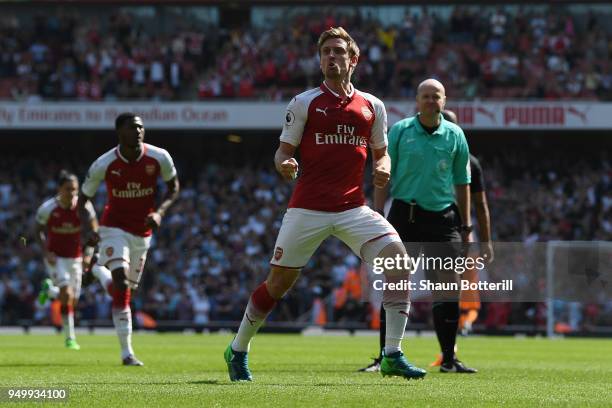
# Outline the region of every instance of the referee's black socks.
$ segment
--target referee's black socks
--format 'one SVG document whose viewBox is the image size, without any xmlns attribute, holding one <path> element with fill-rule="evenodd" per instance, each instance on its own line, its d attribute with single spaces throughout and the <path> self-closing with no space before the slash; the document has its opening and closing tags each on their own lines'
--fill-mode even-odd
<svg viewBox="0 0 612 408">
<path fill-rule="evenodd" d="M 443 362 L 452 362 L 455 358 L 454 348 L 456 341 L 459 317 L 459 302 L 433 302 L 433 317 L 436 334 L 443 354 Z"/>
<path fill-rule="evenodd" d="M 383 354 L 383 350 L 385 346 L 386 328 L 386 312 L 384 307 L 381 303 L 380 312 L 380 320 L 379 339 L 379 343 L 380 347 L 379 360 L 382 360 Z"/>
</svg>

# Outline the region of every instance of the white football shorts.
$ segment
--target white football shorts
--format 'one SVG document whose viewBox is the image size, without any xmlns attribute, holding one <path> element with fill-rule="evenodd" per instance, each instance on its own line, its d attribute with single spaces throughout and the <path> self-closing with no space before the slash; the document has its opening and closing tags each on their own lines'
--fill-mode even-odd
<svg viewBox="0 0 612 408">
<path fill-rule="evenodd" d="M 119 228 L 100 226 L 99 231 L 100 239 L 98 265 L 106 266 L 112 261 L 122 260 L 130 265 L 127 274 L 127 279 L 130 287 L 136 288 L 140 280 L 146 259 L 148 249 L 150 248 L 151 236 L 144 237 L 131 234 Z"/>
<path fill-rule="evenodd" d="M 83 260 L 81 257 L 75 258 L 57 257 L 54 265 L 49 264 L 45 258 L 44 263 L 49 275 L 55 286 L 60 287 L 69 286 L 73 288 L 75 300 L 79 298 L 81 289 L 81 283 L 83 268 L 82 264 Z"/>
<path fill-rule="evenodd" d="M 326 212 L 295 208 L 289 208 L 285 213 L 275 246 L 274 252 L 270 262 L 272 266 L 300 269 L 304 266 L 323 241 L 330 236 L 335 236 L 349 246 L 352 251 L 367 263 L 372 263 L 374 258 L 391 242 L 401 242 L 399 235 L 391 224 L 382 216 L 367 206 L 363 206 L 341 212 Z"/>
</svg>

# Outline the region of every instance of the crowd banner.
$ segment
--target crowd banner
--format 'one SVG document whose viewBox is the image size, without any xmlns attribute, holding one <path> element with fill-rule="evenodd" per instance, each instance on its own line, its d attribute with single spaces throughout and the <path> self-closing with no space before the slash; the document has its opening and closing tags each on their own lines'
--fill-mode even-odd
<svg viewBox="0 0 612 408">
<path fill-rule="evenodd" d="M 34 103 L 0 102 L 0 130 L 60 130 L 81 129 L 100 130 L 112 128 L 116 115 L 127 110 L 141 115 L 148 129 L 187 130 L 278 130 L 283 126 L 287 102 L 183 102 L 84 102 L 38 102 Z M 518 102 L 452 101 L 447 107 L 455 111 L 462 127 L 467 130 L 612 130 L 612 103 L 557 101 Z M 385 101 L 389 125 L 415 113 L 415 101 Z"/>
</svg>

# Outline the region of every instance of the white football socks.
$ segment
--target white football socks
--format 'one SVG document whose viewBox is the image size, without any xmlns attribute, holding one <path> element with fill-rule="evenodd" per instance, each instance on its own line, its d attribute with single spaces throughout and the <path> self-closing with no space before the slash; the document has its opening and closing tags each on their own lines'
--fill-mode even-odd
<svg viewBox="0 0 612 408">
<path fill-rule="evenodd" d="M 387 356 L 398 351 L 401 351 L 401 342 L 404 336 L 406 326 L 410 307 L 410 302 L 385 302 L 383 306 L 386 312 L 386 323 L 385 346 L 384 351 Z"/>
<path fill-rule="evenodd" d="M 263 313 L 254 307 L 251 299 L 250 298 L 237 334 L 232 343 L 232 349 L 235 351 L 244 352 L 248 352 L 250 348 L 250 340 L 254 337 L 258 330 L 265 321 L 266 318 L 269 313 Z"/>
<path fill-rule="evenodd" d="M 122 351 L 121 353 L 122 359 L 134 354 L 131 343 L 132 331 L 132 319 L 130 306 L 124 309 L 114 309 L 113 307 L 112 314 L 113 322 L 118 336 Z"/>
<path fill-rule="evenodd" d="M 72 313 L 68 313 L 66 314 L 62 314 L 63 332 L 64 330 L 65 337 L 66 339 L 70 339 L 74 340 L 76 339 L 74 326 L 74 314 Z"/>
</svg>

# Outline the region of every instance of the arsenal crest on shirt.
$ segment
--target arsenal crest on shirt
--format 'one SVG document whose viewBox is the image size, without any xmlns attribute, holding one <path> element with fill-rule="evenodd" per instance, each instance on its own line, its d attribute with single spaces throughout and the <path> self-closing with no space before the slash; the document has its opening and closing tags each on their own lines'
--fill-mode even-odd
<svg viewBox="0 0 612 408">
<path fill-rule="evenodd" d="M 146 174 L 150 176 L 154 174 L 155 172 L 155 165 L 151 164 L 145 166 L 145 170 Z"/>
<path fill-rule="evenodd" d="M 361 111 L 367 121 L 371 120 L 373 115 L 372 111 L 366 106 L 362 106 L 361 109 Z"/>
</svg>

